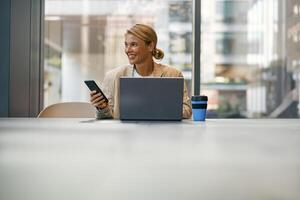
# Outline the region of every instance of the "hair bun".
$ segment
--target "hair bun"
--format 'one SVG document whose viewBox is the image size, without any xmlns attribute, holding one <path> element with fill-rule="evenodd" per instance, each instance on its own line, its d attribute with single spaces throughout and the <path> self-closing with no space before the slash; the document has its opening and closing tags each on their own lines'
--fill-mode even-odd
<svg viewBox="0 0 300 200">
<path fill-rule="evenodd" d="M 160 49 L 156 48 L 153 52 L 153 57 L 158 60 L 161 60 L 164 56 L 164 52 Z"/>
</svg>

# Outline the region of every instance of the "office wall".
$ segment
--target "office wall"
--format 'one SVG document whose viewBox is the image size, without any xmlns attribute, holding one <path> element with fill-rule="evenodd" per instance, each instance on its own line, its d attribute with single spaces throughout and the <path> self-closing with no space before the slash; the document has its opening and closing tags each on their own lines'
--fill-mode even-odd
<svg viewBox="0 0 300 200">
<path fill-rule="evenodd" d="M 0 18 L 1 32 L 0 42 L 1 46 L 0 53 L 1 64 L 0 83 L 1 94 L 0 103 L 0 117 L 35 117 L 41 109 L 42 89 L 42 50 L 41 46 L 44 42 L 41 42 L 42 34 L 43 4 L 43 0 L 1 0 L 0 7 Z"/>
<path fill-rule="evenodd" d="M 0 93 L 1 91 L 0 98 L 0 117 L 3 117 L 8 116 L 8 98 L 9 92 L 8 88 L 9 82 L 9 51 L 10 47 L 9 43 L 10 39 L 10 0 L 2 0 L 0 4 L 0 28 L 0 42 L 1 46 L 0 51 Z"/>
<path fill-rule="evenodd" d="M 30 11 L 30 1 L 26 0 L 11 0 L 12 11 L 11 16 L 11 47 L 10 56 L 11 60 L 10 65 L 10 94 L 9 115 L 17 117 L 26 117 L 29 113 L 29 97 L 30 93 L 29 84 L 29 78 L 30 68 L 29 64 L 30 50 L 30 12 L 22 12 L 25 11 Z"/>
</svg>

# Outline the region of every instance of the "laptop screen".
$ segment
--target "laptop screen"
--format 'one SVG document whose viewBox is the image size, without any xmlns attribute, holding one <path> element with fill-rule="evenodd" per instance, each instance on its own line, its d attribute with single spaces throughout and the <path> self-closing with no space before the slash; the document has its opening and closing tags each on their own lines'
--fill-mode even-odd
<svg viewBox="0 0 300 200">
<path fill-rule="evenodd" d="M 158 78 L 150 77 L 141 78 L 131 77 L 120 77 L 120 119 L 123 120 L 182 120 L 183 94 L 183 78 L 179 77 L 156 77 Z"/>
</svg>

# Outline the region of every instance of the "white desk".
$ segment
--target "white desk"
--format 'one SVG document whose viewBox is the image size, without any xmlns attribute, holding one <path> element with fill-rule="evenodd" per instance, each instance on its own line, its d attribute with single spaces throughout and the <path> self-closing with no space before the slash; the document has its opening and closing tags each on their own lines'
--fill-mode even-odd
<svg viewBox="0 0 300 200">
<path fill-rule="evenodd" d="M 0 200 L 74 200 L 80 199 L 89 200 L 155 200 L 159 199 L 166 200 L 220 200 L 300 200 L 300 120 L 208 120 L 204 123 L 195 123 L 191 121 L 185 121 L 177 123 L 144 122 L 132 123 L 123 123 L 119 121 L 97 121 L 86 119 L 19 119 L 0 119 Z"/>
</svg>

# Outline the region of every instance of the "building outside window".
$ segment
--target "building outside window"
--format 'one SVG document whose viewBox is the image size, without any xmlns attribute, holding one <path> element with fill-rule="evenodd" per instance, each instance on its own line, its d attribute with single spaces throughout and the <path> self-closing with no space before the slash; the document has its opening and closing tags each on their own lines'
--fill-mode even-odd
<svg viewBox="0 0 300 200">
<path fill-rule="evenodd" d="M 249 81 L 250 69 L 247 62 L 248 45 L 247 38 L 247 10 L 249 9 L 250 5 L 248 1 L 225 1 L 218 0 L 214 1 L 202 1 L 202 22 L 201 67 L 201 82 L 202 94 L 207 94 L 209 98 L 209 110 L 208 117 L 227 118 L 243 118 L 248 117 L 246 105 L 247 91 L 247 85 Z"/>
<path fill-rule="evenodd" d="M 298 0 L 276 0 L 272 1 L 266 0 L 216 0 L 214 1 L 202 1 L 202 15 L 201 74 L 202 94 L 209 94 L 209 116 L 213 117 L 230 118 L 291 117 L 299 118 L 299 80 L 300 42 L 299 38 L 300 5 Z"/>
</svg>

